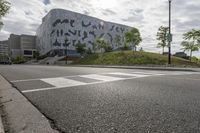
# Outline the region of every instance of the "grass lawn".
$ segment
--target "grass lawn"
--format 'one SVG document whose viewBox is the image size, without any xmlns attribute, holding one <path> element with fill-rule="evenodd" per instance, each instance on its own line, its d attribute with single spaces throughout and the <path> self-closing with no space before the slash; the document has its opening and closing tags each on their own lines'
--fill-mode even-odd
<svg viewBox="0 0 200 133">
<path fill-rule="evenodd" d="M 168 56 L 154 53 L 146 52 L 142 52 L 124 51 L 116 51 L 118 52 L 113 52 L 98 54 L 87 55 L 87 56 L 74 62 L 74 64 L 89 65 L 165 65 L 167 64 Z M 188 66 L 199 67 L 200 65 L 197 64 L 181 58 L 176 57 L 172 57 L 172 64 L 176 66 Z"/>
</svg>

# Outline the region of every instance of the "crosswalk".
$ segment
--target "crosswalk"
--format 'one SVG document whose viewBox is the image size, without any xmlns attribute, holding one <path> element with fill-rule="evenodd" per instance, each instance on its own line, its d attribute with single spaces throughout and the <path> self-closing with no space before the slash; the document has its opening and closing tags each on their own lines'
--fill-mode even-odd
<svg viewBox="0 0 200 133">
<path fill-rule="evenodd" d="M 51 86 L 52 87 L 43 88 L 27 89 L 23 91 L 22 92 L 22 93 L 26 93 L 42 91 L 56 89 L 66 88 L 68 87 L 81 86 L 95 84 L 104 83 L 109 82 L 126 80 L 130 79 L 147 77 L 152 76 L 170 75 L 174 75 L 174 74 L 178 75 L 187 74 L 192 74 L 188 72 L 182 73 L 178 73 L 170 72 L 172 73 L 160 72 L 128 72 L 130 73 L 124 72 L 111 72 L 109 73 L 92 74 L 80 75 L 71 76 L 59 77 L 49 78 L 33 79 L 21 80 L 11 81 L 14 83 L 25 82 L 38 81 L 42 82 Z"/>
</svg>

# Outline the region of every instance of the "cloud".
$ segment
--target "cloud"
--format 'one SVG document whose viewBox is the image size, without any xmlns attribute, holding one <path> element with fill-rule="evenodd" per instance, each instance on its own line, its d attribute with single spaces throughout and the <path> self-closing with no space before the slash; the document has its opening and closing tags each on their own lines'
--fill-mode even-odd
<svg viewBox="0 0 200 133">
<path fill-rule="evenodd" d="M 157 42 L 156 38 L 156 34 L 158 29 L 161 25 L 168 26 L 168 0 L 152 0 L 154 1 L 146 0 L 83 0 L 8 0 L 11 4 L 11 8 L 10 12 L 7 16 L 3 18 L 4 26 L 0 33 L 0 40 L 7 39 L 10 33 L 21 34 L 30 34 L 34 35 L 36 30 L 41 23 L 42 18 L 53 8 L 60 8 L 69 10 L 81 13 L 109 21 L 123 24 L 139 28 L 143 39 L 141 46 L 144 50 L 157 52 L 162 51 L 156 47 Z M 172 0 L 172 30 L 173 36 L 172 51 L 175 52 L 181 50 L 180 44 L 182 40 L 182 34 L 187 31 L 193 29 L 193 28 L 200 29 L 200 12 L 199 8 L 200 6 L 200 1 L 196 0 Z M 198 55 L 200 58 L 200 52 L 195 52 L 195 55 Z"/>
<path fill-rule="evenodd" d="M 109 14 L 109 16 L 118 14 L 116 12 L 109 9 L 102 9 L 102 13 L 103 15 L 108 16 Z"/>
</svg>

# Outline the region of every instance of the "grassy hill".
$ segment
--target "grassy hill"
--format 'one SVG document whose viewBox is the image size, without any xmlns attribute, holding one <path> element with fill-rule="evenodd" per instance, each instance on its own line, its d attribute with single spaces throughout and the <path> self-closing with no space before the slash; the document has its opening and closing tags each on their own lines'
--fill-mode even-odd
<svg viewBox="0 0 200 133">
<path fill-rule="evenodd" d="M 96 54 L 88 55 L 85 57 L 74 62 L 74 64 L 89 65 L 165 65 L 167 64 L 168 56 L 154 53 L 146 52 L 142 52 L 124 51 L 119 51 L 115 52 L 112 52 L 100 54 Z M 172 57 L 172 64 L 176 66 L 188 66 L 199 67 L 200 65 L 197 64 L 181 58 L 176 57 Z"/>
</svg>

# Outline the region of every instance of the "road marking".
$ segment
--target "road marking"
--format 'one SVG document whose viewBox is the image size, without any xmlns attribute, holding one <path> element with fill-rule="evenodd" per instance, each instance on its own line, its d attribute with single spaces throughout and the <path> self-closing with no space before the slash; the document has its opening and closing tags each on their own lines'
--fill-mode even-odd
<svg viewBox="0 0 200 133">
<path fill-rule="evenodd" d="M 111 72 L 111 73 L 93 74 L 81 75 L 67 76 L 63 77 L 45 78 L 37 79 L 38 80 L 40 80 L 46 83 L 55 86 L 53 87 L 43 88 L 27 90 L 22 91 L 22 93 L 38 92 L 39 91 L 51 90 L 64 88 L 78 86 L 82 86 L 96 84 L 109 82 L 116 81 L 120 81 L 125 80 L 138 78 L 145 77 L 153 76 L 166 75 L 175 75 L 190 74 L 194 74 L 192 73 L 180 73 L 182 72 L 176 73 L 178 72 L 172 73 L 168 73 L 164 74 L 158 73 L 154 73 L 136 72 L 125 73 L 123 72 Z M 68 79 L 71 77 L 75 77 L 91 79 L 95 80 L 97 81 L 91 82 L 87 82 L 81 81 L 74 79 Z M 24 80 L 12 81 L 14 82 L 31 81 L 36 80 L 36 79 L 27 79 L 29 80 Z M 122 78 L 119 76 L 130 76 L 128 77 Z M 110 74 L 109 76 L 101 75 L 103 74 Z"/>
<path fill-rule="evenodd" d="M 49 90 L 62 89 L 67 88 L 68 87 L 48 87 L 50 88 L 45 88 L 37 89 L 25 90 L 21 92 L 24 93 L 36 92 Z M 107 83 L 111 81 L 97 81 L 99 82 L 86 83 L 82 85 L 76 85 L 79 86 L 83 86 L 96 84 Z M 121 81 L 131 79 L 138 78 L 136 77 L 132 77 L 130 78 L 126 78 L 119 80 Z M 73 87 L 72 85 L 71 87 Z"/>
<path fill-rule="evenodd" d="M 83 85 L 87 83 L 82 82 L 69 79 L 65 78 L 61 78 L 63 77 L 59 78 L 52 78 L 40 79 L 43 81 L 56 87 L 69 87 Z"/>
<path fill-rule="evenodd" d="M 88 75 L 81 75 L 80 77 L 88 78 L 97 80 L 106 81 L 113 81 L 125 79 L 126 78 L 120 78 L 116 77 L 106 76 L 95 74 L 90 74 Z"/>
<path fill-rule="evenodd" d="M 139 77 L 146 77 L 151 75 L 136 74 L 132 73 L 126 73 L 116 72 L 114 73 L 107 73 L 110 74 L 117 75 L 121 76 L 119 75 L 126 76 Z"/>
<path fill-rule="evenodd" d="M 30 81 L 39 80 L 43 78 L 35 78 L 33 79 L 27 79 L 21 80 L 17 80 L 9 81 L 13 83 L 19 82 L 23 82 Z M 73 75 L 71 76 L 63 76 L 63 78 L 66 77 L 75 77 L 79 75 Z M 51 77 L 54 78 L 60 78 L 62 76 L 58 77 Z M 44 77 L 44 79 L 45 79 L 45 78 Z"/>
<path fill-rule="evenodd" d="M 150 75 L 166 75 L 166 73 L 155 72 L 151 71 L 152 72 L 132 72 L 130 73 L 137 74 Z"/>
<path fill-rule="evenodd" d="M 42 81 L 52 85 L 56 87 L 52 87 L 36 89 L 26 90 L 22 91 L 22 93 L 26 93 L 42 91 L 51 90 L 60 89 L 69 87 L 78 86 L 90 85 L 95 84 L 105 83 L 115 81 L 119 81 L 131 79 L 138 78 L 142 77 L 141 76 L 137 74 L 138 75 L 134 74 L 131 74 L 131 77 L 127 78 L 121 78 L 117 77 L 107 76 L 96 74 L 91 74 L 87 75 L 81 75 L 77 76 L 77 77 L 93 79 L 98 80 L 98 81 L 90 83 L 82 82 L 70 79 L 64 78 L 65 77 L 53 78 L 49 78 L 39 79 Z M 128 73 L 114 73 L 117 74 L 125 75 Z M 142 75 L 143 77 L 146 76 L 144 77 L 151 76 L 155 76 L 153 75 Z M 107 74 L 109 74 L 108 72 Z"/>
<path fill-rule="evenodd" d="M 196 73 L 192 72 L 168 72 L 164 73 L 153 71 L 148 72 L 150 71 L 147 72 L 138 72 L 134 71 L 136 72 L 129 72 L 132 73 L 137 74 L 152 75 L 179 75 L 194 74 L 200 74 L 200 73 L 194 72 Z M 42 78 L 35 78 L 33 79 L 27 79 L 17 80 L 9 81 L 13 83 L 19 82 L 23 82 L 30 81 L 39 80 Z M 74 75 L 70 76 L 59 76 L 64 78 L 67 77 L 65 78 L 70 77 L 82 76 L 80 75 Z M 100 73 L 103 74 L 110 74 L 108 73 Z M 60 78 L 58 77 L 51 77 L 54 78 Z"/>
</svg>

